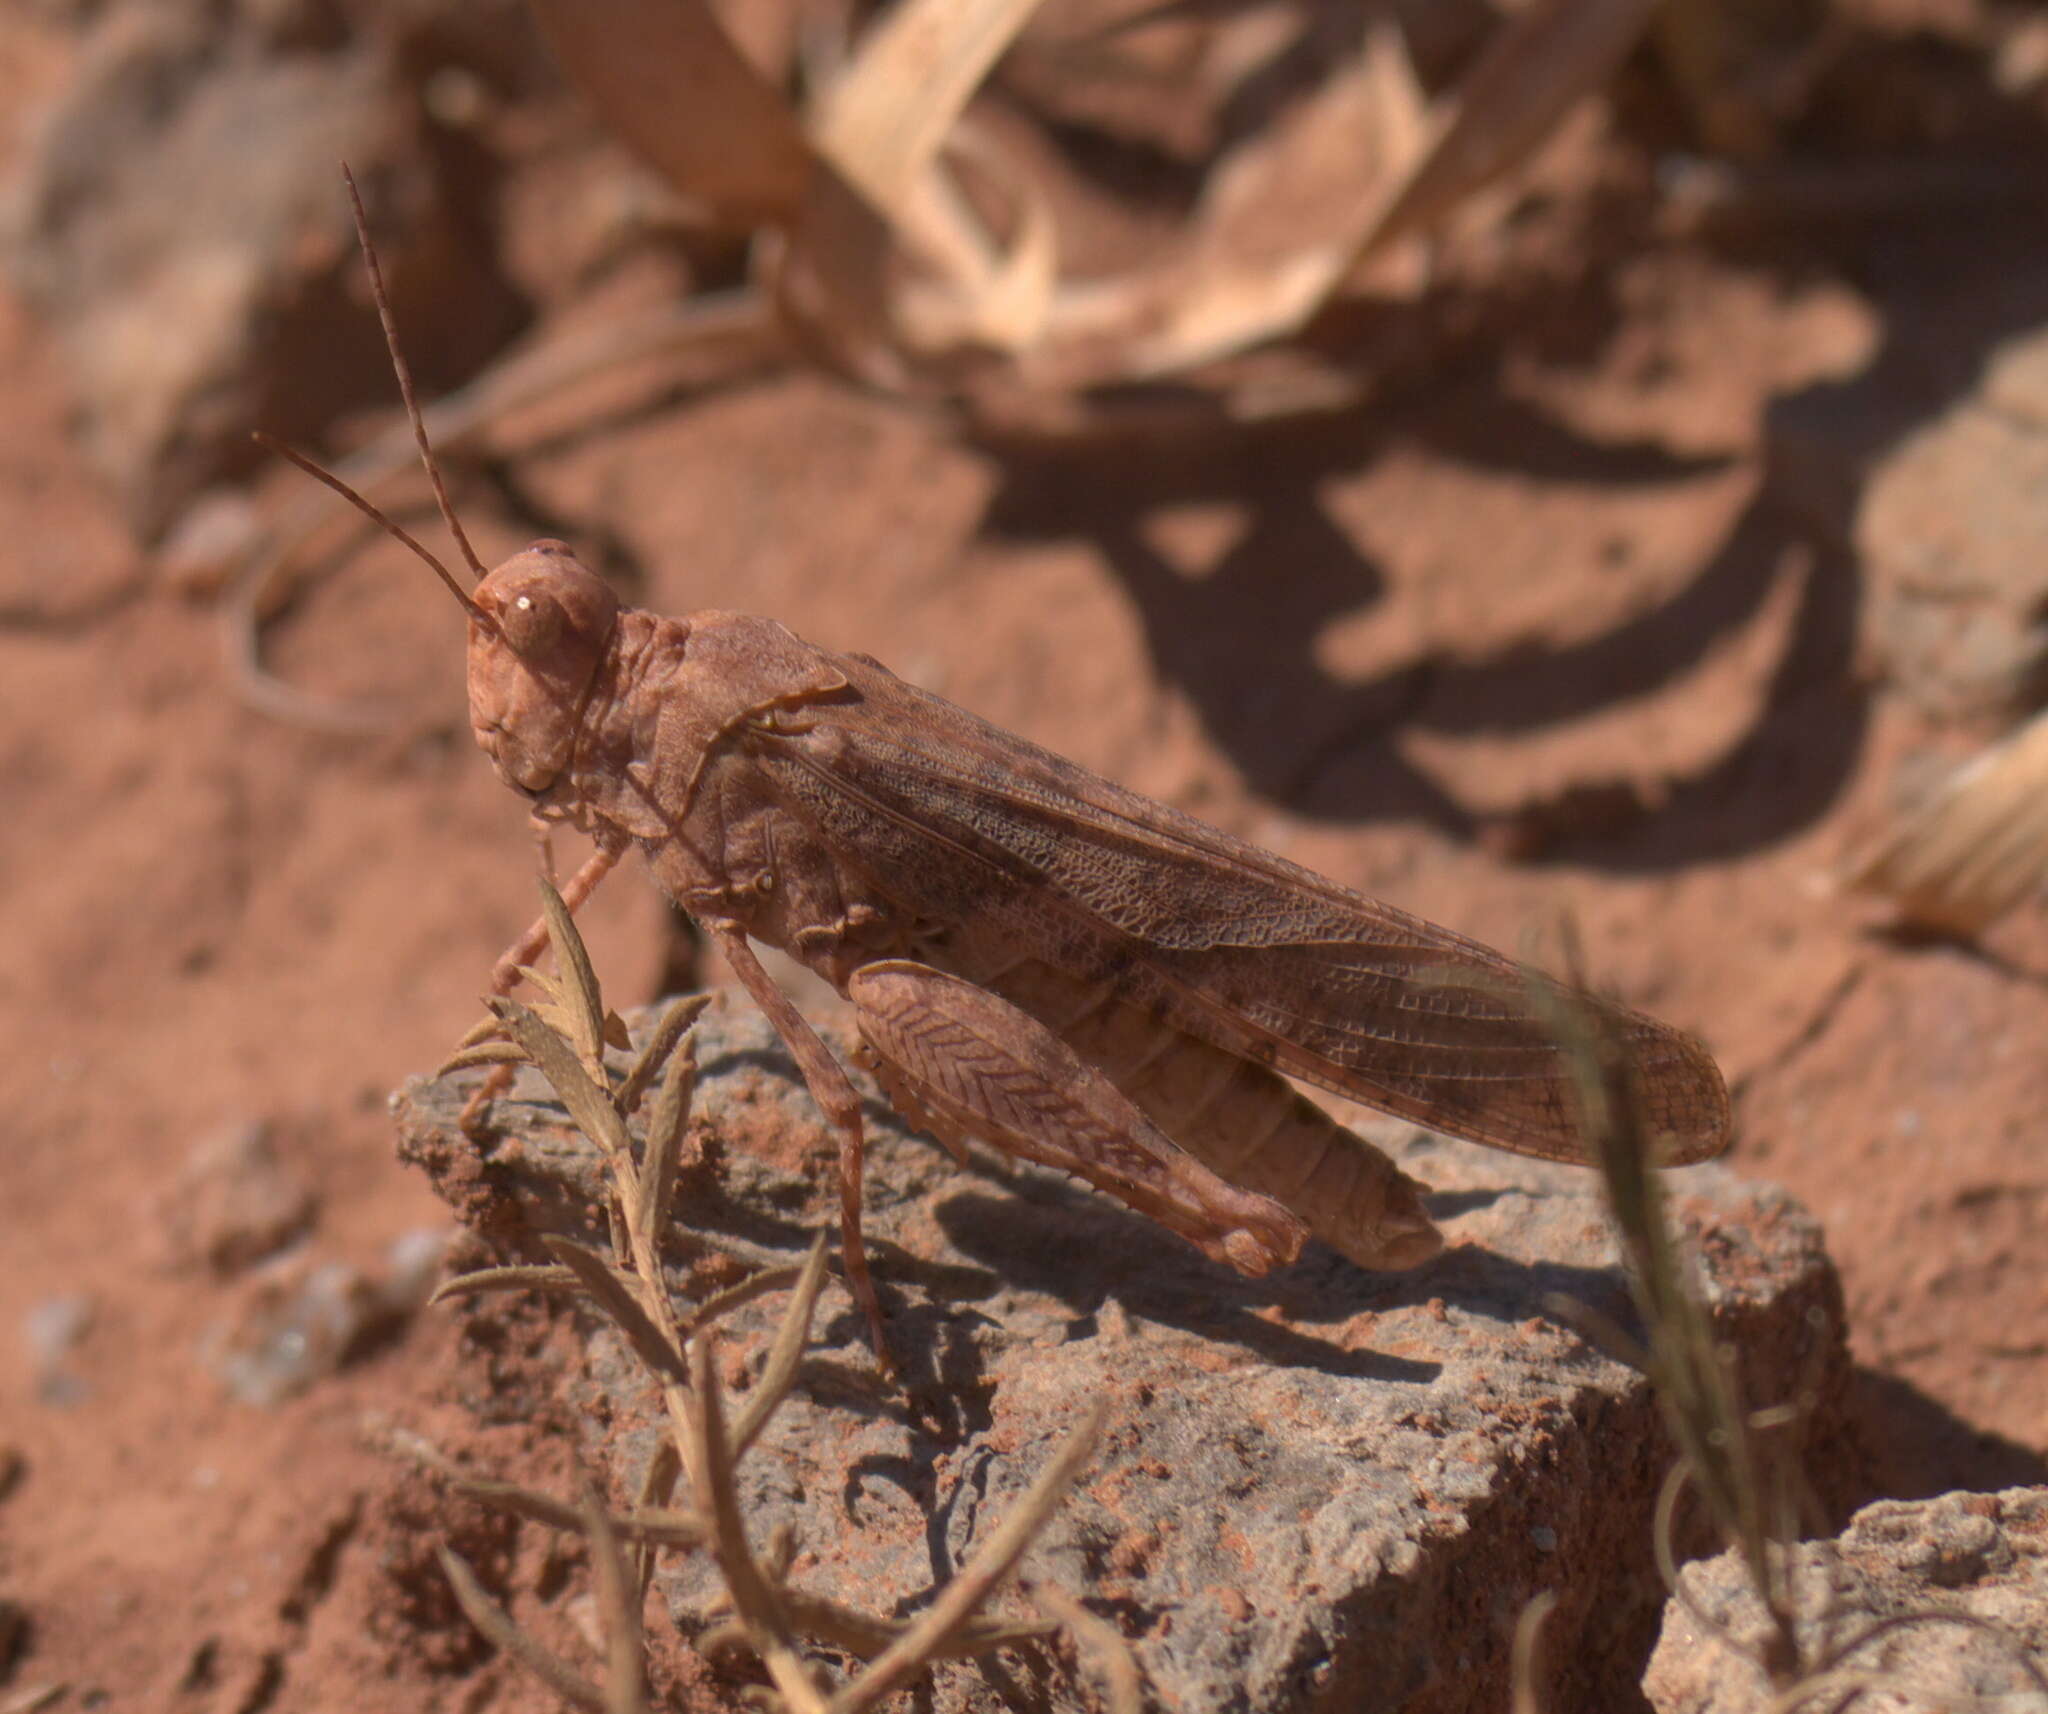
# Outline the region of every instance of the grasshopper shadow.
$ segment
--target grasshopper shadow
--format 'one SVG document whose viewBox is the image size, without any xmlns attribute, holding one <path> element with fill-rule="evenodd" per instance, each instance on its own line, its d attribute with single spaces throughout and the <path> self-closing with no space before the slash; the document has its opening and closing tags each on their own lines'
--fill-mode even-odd
<svg viewBox="0 0 2048 1714">
<path fill-rule="evenodd" d="M 1019 1178 L 1000 1195 L 969 1186 L 943 1199 L 935 1212 L 952 1248 L 1007 1281 L 1072 1308 L 1068 1337 L 1094 1336 L 1105 1308 L 1113 1302 L 1128 1315 L 1241 1348 L 1262 1362 L 1372 1380 L 1428 1384 L 1441 1374 L 1441 1365 L 1354 1347 L 1317 1329 L 1342 1329 L 1360 1315 L 1410 1309 L 1434 1301 L 1507 1326 L 1550 1310 L 1555 1297 L 1582 1301 L 1625 1326 L 1632 1313 L 1619 1272 L 1543 1262 L 1526 1263 L 1478 1246 L 1456 1246 L 1425 1266 L 1405 1273 L 1368 1273 L 1321 1244 L 1310 1244 L 1295 1266 L 1263 1279 L 1247 1279 L 1207 1260 L 1176 1236 L 1063 1182 Z"/>
</svg>

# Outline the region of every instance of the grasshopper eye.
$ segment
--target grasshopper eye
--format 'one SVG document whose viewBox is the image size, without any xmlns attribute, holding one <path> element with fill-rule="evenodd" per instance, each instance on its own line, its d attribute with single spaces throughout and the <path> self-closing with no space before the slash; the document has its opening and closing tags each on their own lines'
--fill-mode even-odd
<svg viewBox="0 0 2048 1714">
<path fill-rule="evenodd" d="M 561 632 L 563 616 L 560 606 L 546 594 L 522 593 L 504 606 L 497 617 L 507 642 L 521 657 L 532 659 L 545 654 L 555 643 Z"/>
</svg>

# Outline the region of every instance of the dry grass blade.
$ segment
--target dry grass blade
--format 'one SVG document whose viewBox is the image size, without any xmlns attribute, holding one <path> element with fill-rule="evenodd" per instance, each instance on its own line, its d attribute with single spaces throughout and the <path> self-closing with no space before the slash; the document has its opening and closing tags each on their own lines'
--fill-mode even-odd
<svg viewBox="0 0 2048 1714">
<path fill-rule="evenodd" d="M 609 1095 L 591 1077 L 567 1041 L 534 1010 L 507 998 L 493 998 L 487 1003 L 502 1025 L 548 1080 L 579 1130 L 603 1150 L 616 1172 L 631 1173 L 625 1126 Z"/>
<path fill-rule="evenodd" d="M 543 876 L 538 880 L 548 932 L 562 979 L 554 985 L 570 1027 L 567 1034 L 594 1080 L 603 1078 L 602 1060 L 607 1015 L 595 973 L 582 938 L 574 928 L 570 913 L 553 883 Z"/>
<path fill-rule="evenodd" d="M 1031 358 L 1031 369 L 1046 384 L 1082 385 L 1106 378 L 1148 378 L 1181 373 L 1293 331 L 1325 300 L 1359 248 L 1388 166 L 1378 134 L 1378 81 L 1370 54 L 1358 53 L 1337 64 L 1316 90 L 1269 128 L 1237 145 L 1211 172 L 1187 244 L 1154 267 L 1062 290 L 1052 308 L 1044 350 Z"/>
<path fill-rule="evenodd" d="M 807 127 L 814 146 L 875 209 L 896 223 L 902 222 L 918 186 L 973 93 L 1041 0 L 990 0 L 966 7 L 953 0 L 899 0 L 860 42 L 854 62 L 817 105 Z"/>
<path fill-rule="evenodd" d="M 1667 1593 L 1689 1609 L 1704 1634 L 1726 1638 L 1720 1624 L 1694 1601 L 1684 1582 L 1676 1548 L 1677 1510 L 1691 1476 L 1689 1466 L 1681 1460 L 1673 1464 L 1660 1486 L 1652 1518 L 1652 1544 L 1654 1560 Z"/>
<path fill-rule="evenodd" d="M 1014 213 L 1007 251 L 998 249 L 972 206 L 944 170 L 929 171 L 914 188 L 907 218 L 925 256 L 934 262 L 938 280 L 904 279 L 894 302 L 894 321 L 906 345 L 923 352 L 991 351 L 1018 357 L 1043 339 L 1057 284 L 1058 232 L 1050 201 L 1031 173 L 967 119 L 951 135 L 948 154 L 973 165 L 1004 194 Z"/>
<path fill-rule="evenodd" d="M 1109 1714 L 1143 1714 L 1143 1679 L 1137 1660 L 1125 1638 L 1116 1627 L 1057 1586 L 1046 1585 L 1033 1590 L 1034 1599 L 1070 1632 L 1080 1659 L 1091 1668 L 1100 1680 Z"/>
<path fill-rule="evenodd" d="M 712 1550 L 733 1603 L 735 1613 L 791 1714 L 822 1714 L 828 1704 L 795 1646 L 790 1620 L 776 1587 L 767 1579 L 747 1543 L 734 1480 L 734 1458 L 725 1427 L 722 1398 L 708 1338 L 692 1342 L 689 1423 L 694 1455 L 686 1459 L 697 1481 L 696 1507 L 707 1516 L 712 1532 Z"/>
<path fill-rule="evenodd" d="M 711 7 L 698 0 L 533 0 L 533 8 L 557 56 L 599 116 L 675 189 L 719 218 L 743 227 L 786 222 L 809 181 L 809 154 L 795 113 L 784 93 L 741 52 Z"/>
<path fill-rule="evenodd" d="M 476 1629 L 502 1652 L 517 1660 L 566 1702 L 587 1714 L 608 1714 L 609 1705 L 602 1691 L 516 1625 L 509 1615 L 486 1592 L 469 1565 L 445 1546 L 438 1546 L 435 1552 L 459 1604 Z"/>
<path fill-rule="evenodd" d="M 1049 301 L 1053 234 L 1027 186 L 1013 186 L 1011 199 L 1021 212 L 1017 237 L 1005 258 L 971 202 L 947 182 L 938 157 L 973 92 L 1040 0 L 995 0 L 969 7 L 946 0 L 900 0 L 861 40 L 850 63 L 815 104 L 807 126 L 817 166 L 773 284 L 778 309 L 816 351 L 871 382 L 901 388 L 912 382 L 903 348 L 992 338 L 1011 347 L 1035 335 Z M 911 258 L 940 284 L 922 297 L 896 264 L 899 255 Z"/>
<path fill-rule="evenodd" d="M 1218 163 L 1203 194 L 1191 246 L 1164 266 L 1061 292 L 1052 307 L 1043 349 L 1029 363 L 1042 384 L 1082 385 L 1110 378 L 1153 378 L 1186 372 L 1297 331 L 1321 307 L 1359 282 L 1366 263 L 1400 239 L 1434 232 L 1484 186 L 1529 155 L 1577 102 L 1609 77 L 1646 25 L 1657 0 L 1536 0 L 1501 26 L 1482 56 L 1438 112 L 1424 117 L 1398 29 L 1384 21 L 1368 31 L 1366 50 L 1334 68 L 1320 90 Z"/>
<path fill-rule="evenodd" d="M 1628 1263 L 1631 1290 L 1647 1330 L 1647 1368 L 1669 1431 L 1678 1448 L 1684 1477 L 1696 1485 L 1719 1535 L 1740 1553 L 1769 1623 L 1760 1665 L 1775 1685 L 1797 1674 L 1798 1644 L 1791 1593 L 1785 1584 L 1778 1544 L 1795 1534 L 1799 1520 L 1765 1493 L 1751 1417 L 1743 1410 L 1734 1373 L 1734 1353 L 1717 1338 L 1667 1214 L 1657 1171 L 1655 1139 L 1641 1112 L 1638 1087 L 1626 1052 L 1596 1016 L 1557 994 L 1534 990 L 1537 1005 L 1552 1014 L 1554 1028 L 1573 1065 L 1584 1126 Z M 1657 1516 L 1661 1566 L 1668 1551 L 1677 1477 Z"/>
<path fill-rule="evenodd" d="M 750 1447 L 794 1381 L 804 1348 L 808 1342 L 816 1305 L 826 1272 L 826 1234 L 819 1232 L 798 1277 L 791 1300 L 780 1323 L 762 1373 L 734 1429 L 732 1455 L 735 1461 Z"/>
<path fill-rule="evenodd" d="M 681 1353 L 676 1350 L 635 1298 L 625 1281 L 597 1254 L 557 1235 L 542 1238 L 548 1250 L 574 1272 L 579 1282 L 627 1338 L 643 1361 L 665 1380 L 688 1385 L 688 1369 Z"/>
<path fill-rule="evenodd" d="M 1967 937 L 1981 933 L 2009 909 L 2048 886 L 2048 715 L 2040 715 L 1960 769 L 1927 803 L 1910 815 L 1850 869 L 1849 885 L 1892 897 L 1908 921 Z"/>
<path fill-rule="evenodd" d="M 965 1566 L 944 1586 L 921 1618 L 833 1699 L 829 1714 L 856 1714 L 908 1682 L 996 1590 L 1013 1569 L 1088 1460 L 1108 1411 L 1106 1401 L 1097 1402 L 1003 1523 L 976 1550 Z"/>
<path fill-rule="evenodd" d="M 1459 86 L 1434 141 L 1390 192 L 1358 249 L 1358 262 L 1401 237 L 1438 227 L 1452 211 L 1493 180 L 1531 155 L 1572 107 L 1611 77 L 1648 25 L 1658 0 L 1536 0 L 1512 15 Z"/>
<path fill-rule="evenodd" d="M 636 1112 L 647 1091 L 661 1075 L 679 1044 L 710 1003 L 710 994 L 696 994 L 674 1000 L 663 1014 L 657 1026 L 630 1067 L 615 1097 L 620 1111 L 629 1116 Z"/>
<path fill-rule="evenodd" d="M 639 1582 L 629 1567 L 612 1522 L 595 1489 L 586 1478 L 579 1514 L 592 1556 L 598 1601 L 606 1640 L 606 1704 L 609 1714 L 645 1714 L 646 1706 Z"/>
<path fill-rule="evenodd" d="M 583 1290 L 578 1274 L 568 1267 L 532 1264 L 518 1264 L 472 1270 L 441 1281 L 428 1299 L 429 1305 L 484 1293 L 531 1290 L 561 1293 Z"/>
</svg>

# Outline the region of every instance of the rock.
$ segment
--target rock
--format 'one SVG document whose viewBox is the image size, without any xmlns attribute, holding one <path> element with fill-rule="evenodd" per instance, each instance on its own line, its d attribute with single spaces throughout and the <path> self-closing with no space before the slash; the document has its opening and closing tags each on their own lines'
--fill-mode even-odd
<svg viewBox="0 0 2048 1714">
<path fill-rule="evenodd" d="M 392 1335 L 429 1297 L 440 1272 L 447 1236 L 445 1232 L 421 1230 L 403 1234 L 391 1244 L 384 1269 L 371 1274 L 345 1261 L 319 1261 L 300 1252 L 280 1257 L 251 1276 L 231 1315 L 210 1328 L 202 1344 L 201 1358 L 232 1396 L 248 1404 L 268 1409 L 303 1391 Z"/>
<path fill-rule="evenodd" d="M 297 1241 L 310 1229 L 318 1212 L 318 1198 L 293 1161 L 278 1150 L 268 1121 L 254 1120 L 230 1125 L 200 1141 L 159 1199 L 153 1213 L 166 1256 L 174 1266 L 204 1268 L 225 1279 L 241 1272 Z"/>
<path fill-rule="evenodd" d="M 140 531 L 154 539 L 209 483 L 250 470 L 261 455 L 248 436 L 258 426 L 289 440 L 312 438 L 342 409 L 384 403 L 392 389 L 336 164 L 348 158 L 370 197 L 392 295 L 425 386 L 473 367 L 516 329 L 522 308 L 498 271 L 488 230 L 472 211 L 488 205 L 489 166 L 478 148 L 430 123 L 408 81 L 424 71 L 429 6 L 387 30 L 350 35 L 320 5 L 288 0 L 155 0 L 147 7 L 105 7 L 87 33 L 74 80 L 44 117 L 11 192 L 0 254 L 17 289 L 54 330 L 72 378 L 83 438 Z"/>
<path fill-rule="evenodd" d="M 1506 1704 L 1510 1632 L 1524 1603 L 1552 1589 L 1550 1707 L 1630 1705 L 1657 1618 L 1649 1514 L 1668 1456 L 1643 1377 L 1591 1348 L 1545 1306 L 1559 1292 L 1630 1320 L 1614 1248 L 1589 1174 L 1383 1127 L 1405 1170 L 1428 1181 L 1451 1248 L 1415 1273 L 1371 1276 L 1315 1245 L 1294 1268 L 1257 1283 L 1212 1266 L 1177 1238 L 1063 1178 L 977 1150 L 971 1172 L 896 1123 L 868 1085 L 868 1237 L 906 1383 L 880 1387 L 851 1303 L 829 1289 L 800 1385 L 740 1469 L 754 1539 L 794 1529 L 796 1584 L 890 1616 L 915 1609 L 1002 1517 L 1095 1399 L 1112 1407 L 1093 1465 L 1025 1562 L 1025 1576 L 1057 1582 L 1123 1627 L 1163 1706 L 1223 1710 L 1498 1709 Z M 836 1183 L 828 1138 L 781 1045 L 751 1007 L 720 998 L 697 1029 L 701 1076 L 678 1206 L 691 1227 L 791 1259 L 835 1215 Z M 1706 1167 L 1673 1179 L 1675 1213 L 1698 1239 L 1716 1323 L 1741 1348 L 1748 1397 L 1766 1401 L 1811 1384 L 1818 1402 L 1806 1431 L 1838 1444 L 1846 1364 L 1838 1287 L 1814 1224 L 1782 1194 Z M 483 1149 L 455 1128 L 464 1088 L 421 1079 L 393 1098 L 402 1156 L 426 1169 L 459 1216 L 509 1257 L 537 1260 L 540 1231 L 601 1243 L 604 1193 L 595 1157 L 526 1072 Z M 608 1328 L 587 1340 L 586 1417 L 611 1423 L 614 1480 L 630 1488 L 652 1447 L 646 1381 Z M 721 1369 L 737 1389 L 757 1374 L 781 1300 L 769 1297 L 724 1324 Z M 710 1620 L 719 1589 L 705 1561 L 682 1557 L 663 1572 L 662 1594 L 690 1633 Z M 980 1710 L 1006 1705 L 978 1668 L 944 1667 L 933 1707 Z M 1069 1708 L 1077 1692 L 1064 1680 L 1029 1693 Z M 843 1059 L 850 1046 L 843 1016 L 826 1036 Z"/>
<path fill-rule="evenodd" d="M 37 1300 L 23 1315 L 22 1329 L 35 1379 L 37 1396 L 46 1404 L 68 1407 L 84 1401 L 87 1385 L 70 1366 L 70 1360 L 92 1328 L 99 1307 L 91 1294 L 59 1294 Z"/>
<path fill-rule="evenodd" d="M 1843 1640 L 1891 1620 L 1891 1626 L 1842 1662 L 1873 1680 L 1854 1705 L 1873 1714 L 1909 1709 L 1996 1708 L 2017 1714 L 2048 1710 L 2048 1490 L 2030 1487 L 1991 1494 L 1951 1493 L 1920 1501 L 1881 1501 L 1861 1509 L 1833 1543 L 1801 1543 L 1793 1553 L 1794 1583 L 1807 1593 L 1798 1630 L 1803 1653 L 1819 1653 L 1823 1615 Z M 1753 1657 L 1766 1628 L 1764 1614 L 1733 1551 L 1684 1568 L 1684 1592 L 1736 1645 L 1706 1632 L 1687 1603 L 1672 1600 L 1644 1685 L 1653 1708 L 1675 1714 L 1732 1714 L 1778 1706 Z"/>
</svg>

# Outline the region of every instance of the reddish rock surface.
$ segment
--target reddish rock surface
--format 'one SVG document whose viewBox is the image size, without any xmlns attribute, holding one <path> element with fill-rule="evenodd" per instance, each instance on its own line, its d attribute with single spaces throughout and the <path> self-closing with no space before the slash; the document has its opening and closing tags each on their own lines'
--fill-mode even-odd
<svg viewBox="0 0 2048 1714">
<path fill-rule="evenodd" d="M 1086 1600 L 1121 1627 L 1163 1707 L 1479 1714 L 1507 1700 L 1512 1616 L 1543 1589 L 1560 1598 L 1548 1624 L 1553 1707 L 1616 1707 L 1630 1699 L 1658 1608 L 1649 1519 L 1669 1452 L 1645 1377 L 1591 1347 L 1549 1301 L 1568 1297 L 1625 1326 L 1634 1320 L 1593 1176 L 1379 1123 L 1371 1128 L 1408 1173 L 1430 1184 L 1448 1252 L 1412 1273 L 1367 1275 L 1320 1245 L 1268 1280 L 1244 1282 L 1150 1224 L 1054 1174 L 977 1150 L 973 1172 L 891 1121 L 868 1084 L 867 1232 L 906 1373 L 900 1390 L 876 1383 L 862 1318 L 839 1287 L 829 1287 L 798 1387 L 742 1464 L 737 1493 L 756 1542 L 788 1530 L 800 1553 L 794 1586 L 884 1618 L 907 1612 L 969 1559 L 1096 1400 L 1110 1410 L 1076 1492 L 1039 1538 L 1024 1573 Z M 1813 1223 L 1781 1194 L 1711 1165 L 1674 1176 L 1674 1215 L 1698 1245 L 1715 1331 L 1739 1350 L 1748 1397 L 1804 1399 L 1799 1445 L 1821 1455 L 1834 1498 L 1857 1488 L 1838 1284 Z M 681 1226 L 786 1263 L 837 1216 L 837 1172 L 793 1063 L 750 1004 L 715 1004 L 697 1028 L 701 1076 L 677 1207 Z M 401 1147 L 505 1261 L 546 1261 L 541 1232 L 604 1248 L 605 1171 L 536 1074 L 526 1073 L 482 1148 L 456 1128 L 468 1081 L 410 1084 L 396 1105 Z M 608 1325 L 562 1384 L 582 1404 L 589 1457 L 634 1493 L 661 1429 L 659 1395 Z M 720 1324 L 720 1370 L 740 1412 L 784 1307 L 769 1297 Z M 717 1622 L 724 1588 L 704 1556 L 689 1556 L 659 1586 L 686 1636 Z M 993 1675 L 957 1665 L 940 1673 L 935 1707 L 994 1711 L 1008 1705 Z M 679 1295 L 705 1255 L 679 1239 L 671 1256 Z M 1086 1696 L 1053 1673 L 1051 1706 L 1084 1707 Z M 1002 1673 L 1047 1674 L 1037 1653 L 1004 1657 Z M 843 1017 L 827 1039 L 844 1056 L 853 1042 Z M 804 1150 L 752 1146 L 761 1137 L 804 1139 Z"/>
<path fill-rule="evenodd" d="M 1786 1568 L 1795 1601 L 1797 1645 L 1817 1681 L 1823 1666 L 1864 1685 L 1855 1705 L 1878 1711 L 1950 1707 L 2037 1708 L 2048 1696 L 2048 1490 L 2034 1488 L 1988 1493 L 1953 1493 L 1915 1502 L 1881 1501 L 1860 1510 L 1837 1540 L 1802 1544 Z M 1644 1685 L 1659 1714 L 1734 1714 L 1776 1706 L 1774 1691 L 1757 1666 L 1771 1627 L 1732 1553 L 1687 1568 L 1681 1600 L 1673 1599 Z"/>
</svg>

